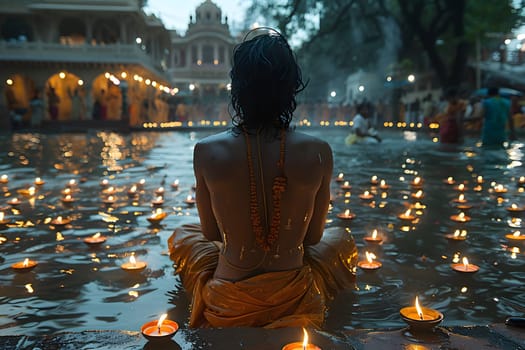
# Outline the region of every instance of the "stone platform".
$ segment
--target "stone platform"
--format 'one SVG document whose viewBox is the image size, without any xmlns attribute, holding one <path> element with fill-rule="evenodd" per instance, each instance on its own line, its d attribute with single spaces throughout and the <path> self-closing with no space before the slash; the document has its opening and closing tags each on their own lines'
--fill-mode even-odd
<svg viewBox="0 0 525 350">
<path fill-rule="evenodd" d="M 0 349 L 5 350 L 135 350 L 190 350 L 203 349 L 230 350 L 241 349 L 260 350 L 281 349 L 286 343 L 302 341 L 302 329 L 296 328 L 269 330 L 254 328 L 230 328 L 226 329 L 199 329 L 193 330 L 181 329 L 170 342 L 157 344 L 146 341 L 138 331 L 89 331 L 73 333 L 62 333 L 54 335 L 37 337 L 20 335 L 0 337 Z M 415 350 L 491 350 L 495 349 L 512 350 L 525 350 L 525 328 L 510 327 L 502 324 L 496 324 L 488 326 L 439 327 L 431 334 L 412 334 L 407 328 L 383 330 L 350 330 L 337 334 L 330 334 L 319 331 L 309 330 L 310 341 L 324 350 L 373 350 L 392 349 Z"/>
</svg>

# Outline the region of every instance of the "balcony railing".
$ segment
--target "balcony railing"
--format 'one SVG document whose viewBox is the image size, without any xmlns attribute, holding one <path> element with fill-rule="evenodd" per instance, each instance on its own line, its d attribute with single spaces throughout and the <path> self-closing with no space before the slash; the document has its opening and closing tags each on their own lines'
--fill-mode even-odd
<svg viewBox="0 0 525 350">
<path fill-rule="evenodd" d="M 149 69 L 161 74 L 160 64 L 158 64 L 148 54 L 135 44 L 116 44 L 92 46 L 93 45 L 65 45 L 57 43 L 31 42 L 14 42 L 0 41 L 0 61 L 29 61 L 68 62 L 112 63 L 133 64 L 140 64 Z"/>
</svg>

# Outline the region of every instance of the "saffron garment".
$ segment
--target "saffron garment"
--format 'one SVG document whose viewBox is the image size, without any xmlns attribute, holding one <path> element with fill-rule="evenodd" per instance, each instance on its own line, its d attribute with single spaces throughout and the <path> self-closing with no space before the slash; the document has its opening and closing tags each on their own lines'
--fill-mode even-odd
<svg viewBox="0 0 525 350">
<path fill-rule="evenodd" d="M 231 281 L 213 278 L 220 252 L 218 246 L 204 237 L 197 223 L 177 228 L 168 241 L 171 259 L 175 262 L 177 272 L 180 276 L 184 287 L 191 297 L 191 306 L 190 327 L 236 327 L 240 326 L 274 328 L 304 326 L 319 328 L 323 325 L 327 302 L 334 298 L 339 290 L 354 288 L 357 256 L 357 251 L 353 238 L 342 228 L 331 228 L 326 230 L 321 241 L 317 245 L 305 247 L 304 266 L 300 269 L 264 273 L 239 281 Z"/>
</svg>

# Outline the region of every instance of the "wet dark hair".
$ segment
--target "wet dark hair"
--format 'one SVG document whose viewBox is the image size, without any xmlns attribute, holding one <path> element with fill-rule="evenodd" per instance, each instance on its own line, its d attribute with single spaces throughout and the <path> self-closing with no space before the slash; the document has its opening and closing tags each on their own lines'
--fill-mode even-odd
<svg viewBox="0 0 525 350">
<path fill-rule="evenodd" d="M 293 116 L 294 111 L 297 105 L 295 96 L 306 87 L 302 79 L 301 70 L 289 45 L 283 36 L 274 30 L 270 31 L 243 42 L 234 49 L 233 56 L 233 65 L 230 72 L 231 82 L 231 104 L 234 111 L 232 118 L 234 129 L 238 130 L 243 127 L 249 128 L 272 129 L 288 128 Z"/>
<path fill-rule="evenodd" d="M 499 88 L 497 87 L 492 86 L 488 88 L 487 95 L 490 96 L 497 96 L 499 93 Z"/>
</svg>

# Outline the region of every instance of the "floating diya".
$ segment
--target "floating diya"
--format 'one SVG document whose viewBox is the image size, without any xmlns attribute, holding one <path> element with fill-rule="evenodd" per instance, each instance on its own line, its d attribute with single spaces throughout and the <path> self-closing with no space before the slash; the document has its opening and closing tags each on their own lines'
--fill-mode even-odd
<svg viewBox="0 0 525 350">
<path fill-rule="evenodd" d="M 160 186 L 162 187 L 160 187 L 155 190 L 155 194 L 159 196 L 159 195 L 163 195 L 165 191 L 164 187 Z"/>
<path fill-rule="evenodd" d="M 61 192 L 63 195 L 67 195 L 72 193 L 72 192 L 71 188 L 66 188 L 68 187 L 64 188 Z"/>
<path fill-rule="evenodd" d="M 130 256 L 129 262 L 121 264 L 121 268 L 128 271 L 136 271 L 144 269 L 147 265 L 146 262 L 141 261 L 137 261 L 134 255 L 134 254 Z"/>
<path fill-rule="evenodd" d="M 116 192 L 116 188 L 114 186 L 110 186 L 108 187 L 101 192 L 105 194 L 108 195 L 114 195 Z"/>
<path fill-rule="evenodd" d="M 297 342 L 289 343 L 283 346 L 282 350 L 320 350 L 322 349 L 313 344 L 309 343 L 309 339 L 308 334 L 305 328 L 303 328 L 303 334 L 304 334 L 302 342 Z"/>
<path fill-rule="evenodd" d="M 132 185 L 128 191 L 127 192 L 128 196 L 131 197 L 136 197 L 138 194 L 138 189 L 137 185 Z"/>
<path fill-rule="evenodd" d="M 141 179 L 137 184 L 137 186 L 142 188 L 145 184 L 146 182 L 146 180 L 145 179 Z"/>
<path fill-rule="evenodd" d="M 374 270 L 379 269 L 382 265 L 382 263 L 378 261 L 374 260 L 376 257 L 374 253 L 370 253 L 367 251 L 365 252 L 366 260 L 362 260 L 357 263 L 357 266 L 365 270 Z"/>
<path fill-rule="evenodd" d="M 344 190 L 348 190 L 351 189 L 351 185 L 350 185 L 349 181 L 344 181 L 344 183 L 339 187 Z"/>
<path fill-rule="evenodd" d="M 415 306 L 405 307 L 400 310 L 400 314 L 404 322 L 405 322 L 414 330 L 427 331 L 431 330 L 442 321 L 444 317 L 442 313 L 436 310 L 429 308 L 419 306 L 419 303 L 417 295 L 415 301 Z"/>
<path fill-rule="evenodd" d="M 457 263 L 451 264 L 452 269 L 458 272 L 469 273 L 473 273 L 478 271 L 479 269 L 480 268 L 476 265 L 469 263 L 468 258 L 463 256 L 462 263 Z"/>
<path fill-rule="evenodd" d="M 21 204 L 21 201 L 16 197 L 13 198 L 7 201 L 8 204 L 14 207 L 15 207 Z"/>
<path fill-rule="evenodd" d="M 416 199 L 420 199 L 424 198 L 424 194 L 422 190 L 418 190 L 416 193 L 412 193 L 411 196 L 412 198 Z"/>
<path fill-rule="evenodd" d="M 101 180 L 99 184 L 100 184 L 101 187 L 105 187 L 109 186 L 109 180 L 105 179 L 104 179 L 102 180 Z"/>
<path fill-rule="evenodd" d="M 371 236 L 366 236 L 365 235 L 364 240 L 371 243 L 380 243 L 382 242 L 382 238 L 378 235 L 377 229 L 374 229 Z"/>
<path fill-rule="evenodd" d="M 105 242 L 106 241 L 106 237 L 104 236 L 99 232 L 98 232 L 93 235 L 88 237 L 85 237 L 83 241 L 87 244 L 90 245 L 97 245 Z"/>
<path fill-rule="evenodd" d="M 421 187 L 423 185 L 423 181 L 421 177 L 417 176 L 412 180 L 411 185 L 414 187 Z"/>
<path fill-rule="evenodd" d="M 28 197 L 32 197 L 36 194 L 36 190 L 35 187 L 32 186 L 26 189 L 20 189 L 16 192 L 24 196 Z"/>
<path fill-rule="evenodd" d="M 462 193 L 460 194 L 459 194 L 458 198 L 454 198 L 453 201 L 453 202 L 458 203 L 466 203 L 467 201 L 467 199 L 466 199 L 464 194 Z"/>
<path fill-rule="evenodd" d="M 416 216 L 411 213 L 411 209 L 409 209 L 405 211 L 405 212 L 398 215 L 398 218 L 402 220 L 412 221 L 416 219 Z"/>
<path fill-rule="evenodd" d="M 525 207 L 521 206 L 519 206 L 515 203 L 512 203 L 511 206 L 506 208 L 506 210 L 512 213 L 519 213 L 524 211 L 525 209 Z"/>
<path fill-rule="evenodd" d="M 9 221 L 6 217 L 5 219 L 5 215 L 3 211 L 0 211 L 0 225 L 6 225 L 10 223 L 10 219 Z"/>
<path fill-rule="evenodd" d="M 375 197 L 368 191 L 364 191 L 363 193 L 359 195 L 359 199 L 360 198 L 364 200 L 369 200 Z"/>
<path fill-rule="evenodd" d="M 7 184 L 9 181 L 8 175 L 4 174 L 0 176 L 0 184 Z"/>
<path fill-rule="evenodd" d="M 192 195 L 188 195 L 184 201 L 187 204 L 192 205 L 196 203 L 195 199 Z"/>
<path fill-rule="evenodd" d="M 103 203 L 107 205 L 111 205 L 115 203 L 116 202 L 116 198 L 112 195 L 111 195 L 107 196 L 107 197 L 103 199 Z"/>
<path fill-rule="evenodd" d="M 176 181 L 175 179 L 171 185 L 172 188 L 176 190 L 177 189 L 179 188 L 179 179 L 176 179 Z"/>
<path fill-rule="evenodd" d="M 484 182 L 483 176 L 477 176 L 476 181 L 477 184 L 483 184 Z"/>
<path fill-rule="evenodd" d="M 153 200 L 152 200 L 151 204 L 154 205 L 162 205 L 164 204 L 164 200 L 162 196 L 158 196 Z"/>
<path fill-rule="evenodd" d="M 41 186 L 45 184 L 45 181 L 39 177 L 36 177 L 34 181 L 34 185 L 39 186 Z"/>
<path fill-rule="evenodd" d="M 445 235 L 446 238 L 450 240 L 458 241 L 462 241 L 466 240 L 467 236 L 467 231 L 465 230 L 456 229 L 453 234 L 449 234 Z"/>
<path fill-rule="evenodd" d="M 61 198 L 61 201 L 66 204 L 70 204 L 74 202 L 75 200 L 72 196 L 71 194 L 69 194 L 65 195 L 65 196 Z"/>
<path fill-rule="evenodd" d="M 508 191 L 507 188 L 506 188 L 502 185 L 501 184 L 497 184 L 494 188 L 494 192 L 499 193 L 506 193 Z"/>
<path fill-rule="evenodd" d="M 71 187 L 70 188 L 78 186 L 77 185 L 77 184 L 76 180 L 72 179 L 68 181 L 67 187 Z"/>
<path fill-rule="evenodd" d="M 350 220 L 354 218 L 355 218 L 356 215 L 349 210 L 351 209 L 347 209 L 342 213 L 338 213 L 337 216 L 338 218 L 346 220 Z"/>
<path fill-rule="evenodd" d="M 523 186 L 525 185 L 525 176 L 520 176 L 518 180 L 518 185 Z"/>
<path fill-rule="evenodd" d="M 461 183 L 454 187 L 455 190 L 462 192 L 468 189 L 467 188 L 465 185 L 465 184 Z"/>
<path fill-rule="evenodd" d="M 471 217 L 467 216 L 464 212 L 460 212 L 459 214 L 455 215 L 451 215 L 450 218 L 452 221 L 459 222 L 467 222 L 471 220 Z"/>
<path fill-rule="evenodd" d="M 525 240 L 525 235 L 521 235 L 520 231 L 517 230 L 511 234 L 509 234 L 505 235 L 506 238 L 510 240 Z"/>
<path fill-rule="evenodd" d="M 344 180 L 344 175 L 343 173 L 339 173 L 335 180 L 337 182 L 343 182 Z"/>
<path fill-rule="evenodd" d="M 167 319 L 167 314 L 163 314 L 158 320 L 148 322 L 141 326 L 141 331 L 142 335 L 148 340 L 152 342 L 163 342 L 167 341 L 172 338 L 179 328 L 179 326 L 177 322 Z"/>
<path fill-rule="evenodd" d="M 387 184 L 385 180 L 381 180 L 379 184 L 380 189 L 381 189 L 385 190 L 390 188 L 390 185 Z"/>
<path fill-rule="evenodd" d="M 165 213 L 161 208 L 158 208 L 154 213 L 147 218 L 147 220 L 151 223 L 158 223 L 162 221 L 167 215 L 166 211 Z"/>
<path fill-rule="evenodd" d="M 28 259 L 30 258 L 25 258 L 23 261 L 19 262 L 17 262 L 11 265 L 12 268 L 18 271 L 28 271 L 38 265 L 38 262 L 33 260 Z"/>
<path fill-rule="evenodd" d="M 63 218 L 62 216 L 58 216 L 58 217 L 52 220 L 51 219 L 51 224 L 55 226 L 63 226 L 68 224 L 72 221 L 71 220 L 67 218 Z"/>
<path fill-rule="evenodd" d="M 373 185 L 377 185 L 379 182 L 378 177 L 375 175 L 373 175 L 370 180 L 370 184 Z"/>
<path fill-rule="evenodd" d="M 455 184 L 455 181 L 453 177 L 449 177 L 446 179 L 442 181 L 445 183 L 451 185 Z"/>
</svg>

